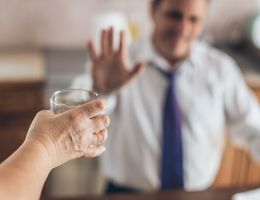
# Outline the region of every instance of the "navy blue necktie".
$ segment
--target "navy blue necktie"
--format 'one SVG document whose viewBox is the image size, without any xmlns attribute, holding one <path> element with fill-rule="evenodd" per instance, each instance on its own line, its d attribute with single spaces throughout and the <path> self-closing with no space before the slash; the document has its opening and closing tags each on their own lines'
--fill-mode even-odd
<svg viewBox="0 0 260 200">
<path fill-rule="evenodd" d="M 161 190 L 168 189 L 183 189 L 184 184 L 183 175 L 183 158 L 182 141 L 181 128 L 180 113 L 176 97 L 175 90 L 175 73 L 166 74 L 164 73 L 168 80 L 169 84 L 166 94 L 164 109 L 163 118 L 163 130 L 162 145 L 161 178 Z"/>
</svg>

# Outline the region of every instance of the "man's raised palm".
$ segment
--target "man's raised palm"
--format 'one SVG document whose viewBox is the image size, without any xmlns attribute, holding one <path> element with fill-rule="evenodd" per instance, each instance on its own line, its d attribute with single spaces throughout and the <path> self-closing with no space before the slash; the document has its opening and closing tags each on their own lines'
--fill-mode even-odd
<svg viewBox="0 0 260 200">
<path fill-rule="evenodd" d="M 116 90 L 128 83 L 139 74 L 139 73 L 143 68 L 143 64 L 141 63 L 136 64 L 132 70 L 129 69 L 127 65 L 127 48 L 125 42 L 125 32 L 121 30 L 120 37 L 120 42 L 118 50 L 113 50 L 113 29 L 111 28 L 108 30 L 103 30 L 101 38 L 101 52 L 98 56 L 91 40 L 88 44 L 88 48 L 91 60 L 93 64 L 92 74 L 93 80 L 93 85 L 94 89 L 103 94 L 108 94 L 115 90 Z"/>
</svg>

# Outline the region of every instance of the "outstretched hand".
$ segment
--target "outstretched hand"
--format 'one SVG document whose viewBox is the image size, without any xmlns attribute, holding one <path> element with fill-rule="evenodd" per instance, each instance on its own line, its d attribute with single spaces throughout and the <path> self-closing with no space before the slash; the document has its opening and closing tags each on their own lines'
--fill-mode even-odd
<svg viewBox="0 0 260 200">
<path fill-rule="evenodd" d="M 103 100 L 98 99 L 85 104 L 81 106 L 60 114 L 55 114 L 51 111 L 42 111 L 37 114 L 29 129 L 25 142 L 42 146 L 45 149 L 49 156 L 50 163 L 53 168 L 58 166 L 68 161 L 82 156 L 89 157 L 95 157 L 101 154 L 105 151 L 104 143 L 107 137 L 107 128 L 109 125 L 109 117 L 106 115 L 102 115 L 105 108 L 105 104 Z"/>
<path fill-rule="evenodd" d="M 93 78 L 93 86 L 96 91 L 103 94 L 108 94 L 115 90 L 120 88 L 128 83 L 132 80 L 141 72 L 144 67 L 143 63 L 138 63 L 130 70 L 127 64 L 127 59 L 128 53 L 126 45 L 125 32 L 123 31 L 120 32 L 120 39 L 119 48 L 116 50 L 113 49 L 113 42 L 114 32 L 112 27 L 107 30 L 103 30 L 101 36 L 101 50 L 100 55 L 98 55 L 92 41 L 88 41 L 88 49 L 91 60 L 93 64 L 92 74 Z"/>
</svg>

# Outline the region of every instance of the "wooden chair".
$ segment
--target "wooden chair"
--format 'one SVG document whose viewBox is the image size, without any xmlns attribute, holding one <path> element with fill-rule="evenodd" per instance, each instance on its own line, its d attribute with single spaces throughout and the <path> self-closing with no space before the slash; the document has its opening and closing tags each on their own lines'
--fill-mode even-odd
<svg viewBox="0 0 260 200">
<path fill-rule="evenodd" d="M 234 145 L 228 140 L 226 142 L 226 147 L 223 155 L 222 162 L 219 172 L 213 185 L 213 187 L 234 187 L 249 186 L 253 186 L 260 185 L 260 163 L 257 162 L 252 159 L 250 155 L 246 150 L 242 149 L 239 148 Z"/>
</svg>

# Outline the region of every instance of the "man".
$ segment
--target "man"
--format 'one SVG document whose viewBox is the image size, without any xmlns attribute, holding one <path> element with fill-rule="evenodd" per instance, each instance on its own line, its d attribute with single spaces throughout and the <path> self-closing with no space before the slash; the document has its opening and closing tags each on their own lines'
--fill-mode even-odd
<svg viewBox="0 0 260 200">
<path fill-rule="evenodd" d="M 121 33 L 121 41 L 118 50 L 113 50 L 113 29 L 103 30 L 101 41 L 101 54 L 97 54 L 91 40 L 88 45 L 90 56 L 93 64 L 91 75 L 86 75 L 75 80 L 73 87 L 89 88 L 91 78 L 93 82 L 93 89 L 106 96 L 111 110 L 111 120 L 110 137 L 107 143 L 107 151 L 102 160 L 102 169 L 109 182 L 107 192 L 148 191 L 162 189 L 174 189 L 201 190 L 210 186 L 213 182 L 218 171 L 222 155 L 226 129 L 228 129 L 228 135 L 238 143 L 249 148 L 256 157 L 260 155 L 260 112 L 257 102 L 248 89 L 234 61 L 223 53 L 198 40 L 203 28 L 209 2 L 205 0 L 153 0 L 151 4 L 151 14 L 154 25 L 153 35 L 148 40 L 137 44 L 130 49 L 130 61 L 137 63 L 131 70 L 128 66 L 128 53 L 125 45 L 124 32 Z"/>
</svg>

